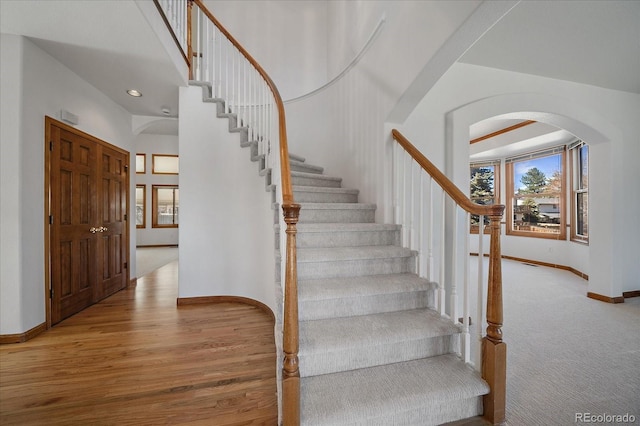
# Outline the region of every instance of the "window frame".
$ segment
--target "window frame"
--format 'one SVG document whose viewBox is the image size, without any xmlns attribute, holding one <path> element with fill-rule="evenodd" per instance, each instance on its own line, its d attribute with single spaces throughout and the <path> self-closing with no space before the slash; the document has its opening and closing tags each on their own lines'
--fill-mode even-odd
<svg viewBox="0 0 640 426">
<path fill-rule="evenodd" d="M 493 205 L 497 205 L 500 204 L 500 200 L 501 184 L 500 174 L 502 162 L 501 160 L 491 160 L 489 161 L 484 161 L 480 162 L 470 163 L 469 167 L 470 171 L 474 168 L 493 167 L 494 171 L 493 182 L 493 188 L 494 192 L 493 197 Z M 479 234 L 479 225 L 470 224 L 470 234 Z M 485 225 L 483 233 L 486 234 L 490 234 L 490 229 Z M 475 203 L 472 197 L 470 192 L 469 197 L 471 201 Z"/>
<path fill-rule="evenodd" d="M 136 195 L 136 229 L 142 229 L 146 228 L 147 203 L 146 196 L 146 184 L 136 184 L 136 193 L 138 188 L 142 189 L 142 224 L 137 224 L 137 209 L 138 203 L 137 192 Z"/>
<path fill-rule="evenodd" d="M 153 184 L 152 187 L 152 228 L 179 228 L 179 220 L 178 218 L 178 223 L 175 223 L 176 215 L 179 218 L 179 212 L 178 215 L 174 214 L 172 215 L 174 223 L 168 224 L 158 224 L 158 189 L 173 189 L 173 210 L 179 210 L 179 202 L 176 209 L 176 196 L 175 191 L 179 189 L 179 185 L 175 184 Z"/>
<path fill-rule="evenodd" d="M 578 198 L 579 194 L 588 194 L 589 156 L 589 145 L 581 140 L 570 145 L 568 149 L 570 165 L 570 191 L 571 207 L 570 238 L 571 241 L 588 245 L 589 241 L 588 230 L 588 205 L 587 208 L 587 235 L 578 234 L 577 229 L 578 217 Z M 580 152 L 583 147 L 587 147 L 587 183 L 586 188 L 581 188 L 582 176 Z"/>
<path fill-rule="evenodd" d="M 567 148 L 563 146 L 525 154 L 510 158 L 505 160 L 505 170 L 506 180 L 505 184 L 506 192 L 506 235 L 557 240 L 566 240 L 567 215 L 566 200 L 566 185 L 567 177 L 566 156 Z M 554 155 L 560 155 L 561 175 L 561 188 L 558 194 L 559 202 L 559 212 L 560 216 L 559 225 L 559 233 L 550 233 L 526 231 L 514 229 L 514 216 L 515 180 L 514 165 L 519 162 L 526 160 L 533 160 Z"/>
<path fill-rule="evenodd" d="M 136 153 L 136 174 L 146 174 L 146 154 L 144 153 Z M 142 171 L 138 171 L 137 164 L 138 166 L 138 160 L 137 162 L 138 157 L 142 157 L 143 159 L 142 164 L 143 168 Z"/>
<path fill-rule="evenodd" d="M 178 159 L 180 155 L 176 154 L 152 154 L 152 174 L 169 175 L 178 175 L 179 173 L 179 165 L 175 172 L 158 171 L 157 168 L 158 169 L 156 165 L 156 159 L 161 158 L 174 158 Z M 179 164 L 179 159 L 178 161 L 178 166 Z"/>
</svg>

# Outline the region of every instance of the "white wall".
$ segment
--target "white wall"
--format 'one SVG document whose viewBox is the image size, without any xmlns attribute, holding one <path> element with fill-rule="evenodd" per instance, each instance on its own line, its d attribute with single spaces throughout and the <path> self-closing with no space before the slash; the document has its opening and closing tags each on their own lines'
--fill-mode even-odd
<svg viewBox="0 0 640 426">
<path fill-rule="evenodd" d="M 640 172 L 633 159 L 637 153 L 640 128 L 637 118 L 640 112 L 640 95 L 606 89 L 580 84 L 464 64 L 456 64 L 431 90 L 399 129 L 426 155 L 446 172 L 461 189 L 468 191 L 469 125 L 488 117 L 514 112 L 513 117 L 534 119 L 566 129 L 590 144 L 590 242 L 587 258 L 585 247 L 575 243 L 506 236 L 502 237 L 504 254 L 570 266 L 589 274 L 589 291 L 612 297 L 620 296 L 622 292 L 640 288 L 640 271 L 637 261 L 637 243 L 640 233 L 637 227 L 629 227 L 640 204 L 634 182 L 639 182 Z M 446 141 L 445 150 L 440 141 Z"/>
<path fill-rule="evenodd" d="M 284 100 L 303 95 L 327 83 L 327 2 L 312 0 L 299 1 L 273 0 L 245 0 L 241 2 L 225 0 L 205 0 L 206 6 L 222 24 L 259 63 L 275 82 Z"/>
<path fill-rule="evenodd" d="M 377 203 L 376 221 L 392 221 L 390 202 L 390 170 L 387 160 L 391 155 L 391 144 L 385 122 L 399 104 L 408 105 L 412 103 L 403 95 L 410 86 L 415 94 L 429 88 L 435 74 L 445 71 L 481 33 L 480 28 L 488 28 L 504 11 L 480 11 L 483 4 L 474 1 L 446 2 L 379 1 L 375 2 L 348 2 L 329 2 L 329 58 L 338 57 L 335 63 L 330 59 L 330 74 L 339 71 L 362 46 L 382 16 L 386 19 L 383 28 L 360 62 L 335 84 L 315 97 L 287 104 L 288 128 L 291 151 L 304 156 L 308 161 L 325 167 L 326 174 L 343 177 L 343 186 L 360 189 L 360 201 Z M 473 27 L 477 32 L 461 31 L 468 26 Z M 420 89 L 414 88 L 418 81 Z M 454 40 L 453 48 L 448 44 Z"/>
<path fill-rule="evenodd" d="M 1 173 L 2 225 L 0 267 L 1 273 L 0 334 L 22 333 L 45 322 L 44 240 L 44 116 L 50 116 L 59 120 L 61 108 L 80 116 L 77 128 L 124 149 L 132 151 L 133 139 L 129 114 L 96 89 L 27 39 L 19 36 L 1 34 L 0 38 L 2 55 L 0 66 L 2 77 L 1 97 L 2 113 L 2 168 Z M 131 220 L 131 254 L 135 247 L 135 223 Z M 135 276 L 135 256 L 131 256 L 131 276 Z M 135 159 L 132 155 L 130 169 L 135 170 Z M 131 179 L 132 189 L 136 179 Z"/>
<path fill-rule="evenodd" d="M 258 163 L 250 161 L 249 149 L 240 147 L 240 134 L 228 132 L 228 120 L 215 118 L 216 104 L 202 102 L 202 90 L 198 87 L 180 88 L 179 151 L 182 167 L 180 173 L 180 210 L 179 261 L 179 298 L 221 295 L 241 296 L 260 301 L 275 311 L 275 265 L 274 214 L 271 204 L 271 195 L 265 189 L 265 178 L 258 174 Z"/>
<path fill-rule="evenodd" d="M 19 37 L 0 34 L 0 91 L 1 95 L 0 109 L 0 334 L 7 334 L 25 331 L 22 324 L 22 273 L 21 262 L 23 246 L 21 238 L 21 181 L 18 177 L 22 174 L 22 162 L 21 141 L 22 129 L 21 122 L 22 98 L 23 40 Z"/>
<path fill-rule="evenodd" d="M 136 228 L 136 237 L 137 246 L 170 245 L 178 245 L 179 228 L 152 228 L 152 185 L 160 185 L 179 184 L 179 175 L 165 175 L 152 173 L 152 162 L 153 154 L 173 154 L 178 155 L 178 136 L 171 135 L 141 134 L 135 137 L 135 153 L 146 154 L 146 174 L 135 174 L 136 184 L 146 186 L 146 228 Z"/>
</svg>

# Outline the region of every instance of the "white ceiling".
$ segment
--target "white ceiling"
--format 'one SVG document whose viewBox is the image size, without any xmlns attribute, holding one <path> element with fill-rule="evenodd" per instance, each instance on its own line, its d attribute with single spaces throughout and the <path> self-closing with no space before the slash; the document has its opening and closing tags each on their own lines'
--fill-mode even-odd
<svg viewBox="0 0 640 426">
<path fill-rule="evenodd" d="M 640 1 L 634 0 L 612 1 L 587 1 L 581 0 L 559 1 L 531 1 L 520 2 L 461 58 L 461 62 L 589 84 L 611 89 L 640 93 Z"/>
<path fill-rule="evenodd" d="M 461 58 L 461 62 L 587 84 L 615 90 L 640 93 L 640 1 L 539 1 L 520 1 L 504 19 L 499 22 Z M 520 152 L 542 149 L 571 142 L 576 137 L 564 130 L 538 123 L 470 145 L 471 161 L 479 161 L 511 156 Z M 471 140 L 506 128 L 524 120 L 514 120 L 497 117 L 474 124 L 470 129 Z"/>
<path fill-rule="evenodd" d="M 133 115 L 163 117 L 161 107 L 169 107 L 174 118 L 178 113 L 178 88 L 184 81 L 134 0 L 0 0 L 0 32 L 26 36 Z M 462 62 L 578 82 L 640 94 L 640 1 L 532 1 L 520 2 L 461 58 Z M 499 121 L 485 123 L 473 131 L 486 134 L 504 127 Z M 124 91 L 134 87 L 144 93 L 142 98 L 130 98 Z M 167 126 L 161 132 L 177 132 L 175 127 Z M 152 125 L 145 132 L 155 131 Z"/>
<path fill-rule="evenodd" d="M 470 145 L 470 161 L 477 162 L 503 158 L 513 156 L 523 152 L 530 152 L 570 143 L 576 140 L 575 136 L 565 130 L 539 122 L 534 122 L 527 125 L 492 137 Z M 499 117 L 488 119 L 470 126 L 471 140 L 475 139 L 526 121 L 518 119 L 506 119 Z"/>
<path fill-rule="evenodd" d="M 14 1 L 0 0 L 0 32 L 27 36 L 31 40 L 74 72 L 106 95 L 133 115 L 166 117 L 162 112 L 162 107 L 169 107 L 171 116 L 178 116 L 178 87 L 184 82 L 170 56 L 134 1 L 130 0 L 26 0 Z M 125 92 L 132 87 L 143 93 L 142 98 L 133 98 Z"/>
</svg>

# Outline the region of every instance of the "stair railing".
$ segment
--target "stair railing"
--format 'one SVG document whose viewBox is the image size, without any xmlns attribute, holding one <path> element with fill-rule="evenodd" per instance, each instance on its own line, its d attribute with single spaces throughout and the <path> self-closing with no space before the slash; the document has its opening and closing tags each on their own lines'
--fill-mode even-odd
<svg viewBox="0 0 640 426">
<path fill-rule="evenodd" d="M 162 18 L 170 31 L 186 62 L 189 66 L 191 56 L 188 51 L 190 33 L 187 28 L 190 28 L 189 18 L 190 20 L 189 6 L 190 0 L 154 0 L 155 5 L 161 13 Z"/>
<path fill-rule="evenodd" d="M 502 324 L 503 320 L 500 233 L 500 225 L 505 205 L 480 205 L 473 202 L 398 131 L 394 129 L 391 134 L 397 143 L 393 147 L 393 193 L 394 215 L 397 224 L 401 224 L 403 245 L 418 252 L 417 273 L 432 282 L 438 282 L 435 306 L 439 313 L 461 327 L 463 336 L 460 356 L 467 363 L 471 363 L 471 293 L 469 271 L 469 246 L 471 215 L 479 216 L 477 312 L 475 316 L 478 335 L 474 368 L 479 369 L 490 387 L 490 393 L 484 397 L 484 417 L 495 424 L 504 423 L 506 384 L 506 345 L 502 340 Z M 483 227 L 485 216 L 489 221 L 490 241 L 486 296 L 486 319 L 483 311 L 484 277 L 483 268 L 484 260 L 483 245 L 484 233 Z M 462 262 L 464 274 L 460 275 L 457 270 Z M 464 235 L 463 248 L 458 245 L 461 235 Z M 486 335 L 482 329 L 485 319 L 487 324 Z M 434 247 L 437 243 L 439 252 L 435 254 Z"/>
<path fill-rule="evenodd" d="M 257 142 L 259 155 L 263 158 L 263 170 L 271 170 L 272 179 L 280 174 L 280 185 L 276 187 L 276 198 L 282 206 L 283 214 L 280 219 L 281 229 L 286 226 L 285 234 L 281 234 L 279 247 L 285 247 L 283 321 L 282 420 L 285 426 L 300 425 L 300 385 L 298 351 L 299 345 L 296 237 L 300 206 L 294 201 L 291 179 L 284 104 L 277 88 L 272 80 L 258 63 L 213 15 L 201 0 L 155 0 L 176 40 L 188 58 L 190 79 L 211 85 L 211 97 L 224 104 L 224 113 L 235 118 L 237 128 L 247 132 L 249 142 Z M 272 149 L 279 154 L 272 156 Z"/>
</svg>

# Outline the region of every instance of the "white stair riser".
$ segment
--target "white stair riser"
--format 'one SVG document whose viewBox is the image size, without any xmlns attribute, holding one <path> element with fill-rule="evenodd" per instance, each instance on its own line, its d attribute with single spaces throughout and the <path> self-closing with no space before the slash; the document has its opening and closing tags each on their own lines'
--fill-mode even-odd
<svg viewBox="0 0 640 426">
<path fill-rule="evenodd" d="M 444 336 L 428 337 L 423 339 L 399 342 L 373 342 L 369 345 L 346 349 L 339 351 L 323 352 L 321 347 L 314 351 L 306 352 L 301 348 L 299 354 L 300 376 L 305 377 L 333 373 L 413 360 L 442 355 L 459 351 L 459 335 L 446 335 Z"/>
<path fill-rule="evenodd" d="M 377 275 L 414 272 L 415 266 L 415 259 L 412 255 L 411 257 L 381 258 L 314 262 L 315 261 L 303 262 L 298 262 L 298 280 L 344 277 L 351 277 L 367 275 Z"/>
<path fill-rule="evenodd" d="M 300 321 L 318 320 L 339 317 L 345 317 L 374 314 L 379 313 L 433 307 L 435 295 L 432 291 L 421 291 L 417 292 L 410 292 L 386 294 L 363 297 L 356 297 L 308 301 L 300 301 L 299 306 Z"/>
</svg>

